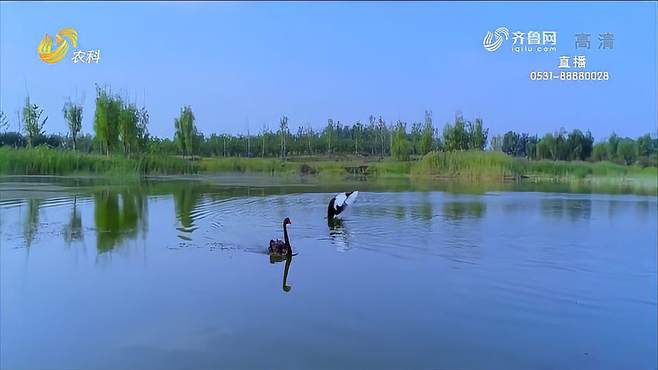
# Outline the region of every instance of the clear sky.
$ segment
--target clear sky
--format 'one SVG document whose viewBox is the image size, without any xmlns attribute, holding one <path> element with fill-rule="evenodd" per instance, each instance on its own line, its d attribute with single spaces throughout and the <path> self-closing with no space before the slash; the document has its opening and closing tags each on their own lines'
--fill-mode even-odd
<svg viewBox="0 0 658 370">
<path fill-rule="evenodd" d="M 309 3 L 133 2 L 0 3 L 0 105 L 11 120 L 11 129 L 17 129 L 16 115 L 28 91 L 32 101 L 43 107 L 48 117 L 47 132 L 66 132 L 61 109 L 68 97 L 84 101 L 83 132 L 93 132 L 94 83 L 109 84 L 116 91 L 150 110 L 152 135 L 173 137 L 173 122 L 183 105 L 192 105 L 201 132 L 257 132 L 265 123 L 275 129 L 281 114 L 289 116 L 292 132 L 300 123 L 322 128 L 329 117 L 344 123 L 367 120 L 369 114 L 381 115 L 388 121 L 400 119 L 410 122 L 422 120 L 424 109 L 432 109 L 436 126 L 442 127 L 460 110 L 468 120 L 480 115 L 493 135 L 510 129 L 542 134 L 562 127 L 588 129 L 600 140 L 613 131 L 629 137 L 656 131 L 656 2 L 549 3 L 490 2 L 468 3 L 427 2 L 413 3 Z M 99 64 L 73 64 L 71 50 L 65 59 L 49 66 L 39 59 L 36 46 L 46 33 L 53 35 L 64 26 L 78 29 L 80 50 L 101 49 Z M 557 31 L 556 53 L 513 53 L 511 36 L 497 52 L 486 51 L 482 46 L 485 33 L 502 26 L 514 31 Z M 530 81 L 530 70 L 558 72 L 559 55 L 586 55 L 588 71 L 609 71 L 609 81 Z M 575 49 L 575 33 L 591 33 L 591 50 Z M 615 38 L 612 50 L 599 50 L 598 34 L 610 32 Z"/>
</svg>

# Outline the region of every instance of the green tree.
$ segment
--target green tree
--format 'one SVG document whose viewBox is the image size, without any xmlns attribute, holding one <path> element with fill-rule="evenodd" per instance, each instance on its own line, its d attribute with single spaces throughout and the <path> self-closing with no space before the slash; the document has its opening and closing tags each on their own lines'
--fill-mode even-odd
<svg viewBox="0 0 658 370">
<path fill-rule="evenodd" d="M 139 120 L 138 111 L 134 104 L 126 104 L 121 107 L 119 115 L 118 130 L 119 128 L 119 138 L 123 147 L 124 154 L 130 154 L 134 148 L 138 145 L 137 134 L 138 136 L 138 124 Z"/>
<path fill-rule="evenodd" d="M 69 101 L 63 106 L 63 112 L 65 120 L 66 120 L 73 144 L 73 150 L 75 151 L 77 148 L 77 139 L 79 134 L 81 130 L 82 122 L 83 107 L 79 104 L 73 103 Z"/>
<path fill-rule="evenodd" d="M 137 113 L 138 118 L 137 123 L 137 141 L 138 147 L 141 152 L 145 151 L 150 140 L 150 136 L 149 134 L 148 127 L 150 120 L 150 115 L 148 111 L 145 107 L 141 107 Z"/>
<path fill-rule="evenodd" d="M 538 150 L 538 159 L 549 159 L 556 160 L 556 150 L 555 139 L 552 133 L 546 133 L 539 142 L 537 150 Z"/>
<path fill-rule="evenodd" d="M 609 157 L 608 152 L 608 147 L 607 143 L 598 143 L 593 146 L 591 157 L 592 161 L 599 161 L 608 160 Z"/>
<path fill-rule="evenodd" d="M 422 130 L 423 126 L 420 122 L 414 122 L 411 127 L 410 142 L 410 150 L 413 155 L 418 155 L 421 151 L 420 147 L 422 134 Z"/>
<path fill-rule="evenodd" d="M 526 150 L 525 151 L 528 158 L 534 160 L 538 159 L 538 149 L 539 139 L 536 134 L 533 136 L 527 136 L 526 146 Z"/>
<path fill-rule="evenodd" d="M 607 151 L 609 159 L 612 160 L 617 159 L 618 145 L 620 141 L 621 140 L 617 134 L 613 132 L 609 138 L 608 139 L 607 144 L 608 146 Z"/>
<path fill-rule="evenodd" d="M 445 151 L 445 145 L 442 139 L 440 134 L 440 130 L 437 128 L 436 127 L 434 137 L 436 138 L 435 141 L 434 145 L 436 149 L 437 150 L 441 151 Z"/>
<path fill-rule="evenodd" d="M 281 150 L 281 158 L 285 159 L 287 155 L 286 146 L 286 138 L 288 135 L 288 117 L 284 115 L 280 118 L 280 128 Z"/>
<path fill-rule="evenodd" d="M 432 112 L 428 110 L 425 111 L 420 147 L 420 152 L 423 156 L 428 153 L 433 149 L 432 147 L 434 140 L 434 131 L 435 131 L 432 120 Z"/>
<path fill-rule="evenodd" d="M 329 118 L 327 121 L 327 125 L 323 131 L 324 141 L 326 141 L 327 145 L 327 153 L 330 154 L 332 153 L 332 141 L 334 134 L 335 129 L 335 125 L 333 119 Z"/>
<path fill-rule="evenodd" d="M 625 164 L 629 165 L 633 163 L 637 158 L 637 149 L 635 143 L 635 141 L 629 138 L 625 138 L 618 141 L 617 152 L 617 159 L 624 161 Z"/>
<path fill-rule="evenodd" d="M 584 160 L 588 159 L 591 155 L 593 149 L 594 139 L 590 131 L 588 130 L 582 139 L 582 143 L 581 145 L 582 151 L 580 159 Z"/>
<path fill-rule="evenodd" d="M 503 135 L 501 147 L 501 151 L 509 155 L 516 156 L 518 147 L 519 138 L 519 134 L 513 131 L 508 131 Z"/>
<path fill-rule="evenodd" d="M 578 129 L 574 129 L 567 137 L 567 142 L 568 152 L 565 159 L 570 160 L 584 160 L 590 157 L 593 147 L 593 138 L 589 131 L 585 134 Z"/>
<path fill-rule="evenodd" d="M 469 135 L 466 129 L 466 124 L 461 114 L 456 114 L 455 121 L 454 125 L 447 124 L 444 129 L 443 134 L 443 141 L 446 151 L 467 150 L 469 147 Z"/>
<path fill-rule="evenodd" d="M 559 129 L 555 134 L 554 132 L 553 153 L 554 153 L 553 158 L 555 160 L 568 160 L 569 156 L 569 149 L 566 137 L 566 132 L 563 127 Z"/>
<path fill-rule="evenodd" d="M 103 150 L 108 157 L 118 141 L 118 131 L 119 119 L 122 103 L 120 99 L 112 96 L 105 88 L 101 88 L 97 86 L 96 104 L 94 118 L 94 130 L 102 152 Z"/>
<path fill-rule="evenodd" d="M 476 118 L 474 122 L 468 122 L 467 129 L 468 140 L 468 144 L 467 149 L 484 150 L 486 146 L 487 142 L 488 134 L 488 129 L 483 128 L 483 122 L 481 118 Z"/>
<path fill-rule="evenodd" d="M 526 133 L 522 133 L 520 134 L 513 131 L 509 131 L 503 135 L 501 149 L 506 154 L 518 157 L 529 157 L 529 152 L 528 148 L 530 136 Z"/>
<path fill-rule="evenodd" d="M 190 106 L 186 106 L 181 109 L 180 116 L 175 119 L 175 141 L 184 156 L 190 155 L 194 155 L 195 143 L 198 139 L 197 134 L 197 129 L 195 123 L 195 118 Z"/>
<path fill-rule="evenodd" d="M 368 146 L 370 149 L 370 153 L 373 157 L 375 154 L 377 145 L 376 142 L 377 135 L 376 134 L 377 130 L 376 125 L 377 127 L 376 119 L 374 115 L 369 115 L 368 121 L 368 125 L 366 131 L 366 135 L 368 142 Z"/>
<path fill-rule="evenodd" d="M 377 123 L 380 139 L 380 146 L 381 148 L 380 157 L 383 158 L 385 154 L 385 145 L 386 137 L 389 133 L 387 129 L 386 123 L 380 115 L 377 121 L 377 122 Z M 392 146 L 392 136 L 391 138 L 391 148 Z"/>
<path fill-rule="evenodd" d="M 651 137 L 651 135 L 647 133 L 646 135 L 640 136 L 637 140 L 638 156 L 648 157 L 655 152 L 654 141 Z"/>
<path fill-rule="evenodd" d="M 406 137 L 406 123 L 398 120 L 395 126 L 392 139 L 391 148 L 391 155 L 393 159 L 400 160 L 409 160 L 409 144 Z"/>
<path fill-rule="evenodd" d="M 361 121 L 358 121 L 353 125 L 352 130 L 352 136 L 354 143 L 354 154 L 357 155 L 359 154 L 359 141 L 362 137 L 363 136 L 364 126 L 359 122 Z"/>
<path fill-rule="evenodd" d="M 27 143 L 28 147 L 32 147 L 36 139 L 41 136 L 44 132 L 43 128 L 48 118 L 47 116 L 43 119 L 41 119 L 43 111 L 37 104 L 31 104 L 28 96 L 25 101 L 22 113 L 23 126 L 27 137 Z"/>
</svg>

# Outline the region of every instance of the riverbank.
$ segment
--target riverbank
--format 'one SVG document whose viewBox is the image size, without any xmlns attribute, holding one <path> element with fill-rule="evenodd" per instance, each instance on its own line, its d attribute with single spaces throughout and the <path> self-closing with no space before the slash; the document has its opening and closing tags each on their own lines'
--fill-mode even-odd
<svg viewBox="0 0 658 370">
<path fill-rule="evenodd" d="M 115 175 L 130 176 L 180 174 L 189 174 L 198 173 L 198 165 L 192 162 L 181 158 L 168 156 L 144 155 L 132 158 L 118 155 L 108 157 L 104 155 L 57 150 L 44 147 L 39 147 L 32 149 L 17 149 L 2 147 L 0 151 L 0 174 L 5 175 L 71 175 L 75 174 L 90 175 Z"/>
<path fill-rule="evenodd" d="M 281 176 L 294 175 L 314 175 L 320 177 L 376 177 L 397 176 L 431 180 L 440 179 L 480 182 L 526 181 L 535 182 L 586 182 L 629 185 L 650 189 L 657 189 L 658 168 L 654 167 L 627 166 L 609 162 L 553 161 L 533 161 L 509 156 L 499 152 L 464 151 L 452 152 L 433 152 L 416 161 L 402 161 L 371 159 L 356 157 L 292 157 L 285 161 L 274 158 L 205 158 L 191 160 L 173 156 L 144 155 L 136 157 L 98 155 L 50 149 L 43 147 L 32 149 L 0 148 L 0 175 L 117 175 L 128 176 L 231 173 L 255 173 Z"/>
</svg>

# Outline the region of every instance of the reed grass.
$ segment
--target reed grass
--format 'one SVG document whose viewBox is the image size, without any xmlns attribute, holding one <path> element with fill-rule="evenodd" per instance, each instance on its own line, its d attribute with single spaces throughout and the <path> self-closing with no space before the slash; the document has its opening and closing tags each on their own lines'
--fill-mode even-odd
<svg viewBox="0 0 658 370">
<path fill-rule="evenodd" d="M 432 152 L 426 155 L 414 165 L 411 171 L 411 175 L 422 176 L 434 176 L 479 179 L 501 179 L 511 176 L 518 176 L 522 174 L 522 168 L 517 161 L 513 158 L 498 152 L 462 151 L 456 151 L 452 152 Z"/>
<path fill-rule="evenodd" d="M 511 157 L 499 152 L 468 151 L 456 152 L 433 152 L 426 155 L 412 167 L 411 174 L 417 176 L 434 176 L 479 179 L 500 179 L 525 177 L 542 178 L 565 181 L 570 180 L 581 180 L 587 178 L 616 178 L 641 177 L 657 179 L 658 169 L 654 167 L 627 166 L 608 162 L 560 161 L 541 160 L 537 161 Z"/>
<path fill-rule="evenodd" d="M 295 173 L 299 171 L 300 164 L 267 158 L 203 158 L 200 162 L 200 170 L 203 172 L 213 173 L 224 172 L 234 172 L 245 173 L 249 172 L 266 173 L 273 175 L 278 174 L 284 174 Z"/>
<path fill-rule="evenodd" d="M 178 157 L 147 155 L 132 157 L 116 155 L 109 157 L 103 155 L 89 154 L 38 147 L 33 149 L 16 149 L 4 147 L 0 149 L 0 174 L 31 175 L 99 174 L 109 175 L 116 174 L 189 174 L 198 172 L 198 164 Z"/>
</svg>

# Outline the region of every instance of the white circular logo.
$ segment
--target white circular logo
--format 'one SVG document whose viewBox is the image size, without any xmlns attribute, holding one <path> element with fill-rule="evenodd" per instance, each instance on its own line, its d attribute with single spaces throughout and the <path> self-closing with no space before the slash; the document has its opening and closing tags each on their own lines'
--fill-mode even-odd
<svg viewBox="0 0 658 370">
<path fill-rule="evenodd" d="M 488 31 L 483 40 L 483 45 L 485 49 L 491 52 L 495 51 L 502 45 L 503 41 L 509 39 L 509 30 L 505 27 L 498 27 L 494 33 Z"/>
</svg>

